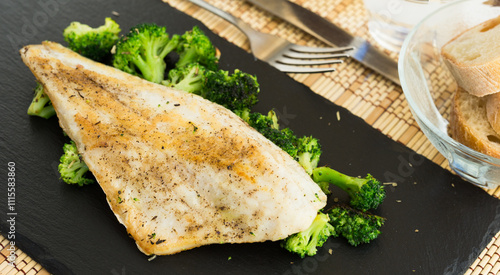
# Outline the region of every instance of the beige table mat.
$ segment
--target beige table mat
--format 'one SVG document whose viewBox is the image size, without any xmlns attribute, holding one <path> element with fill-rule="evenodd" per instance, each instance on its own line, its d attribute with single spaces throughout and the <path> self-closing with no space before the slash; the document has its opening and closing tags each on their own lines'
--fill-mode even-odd
<svg viewBox="0 0 500 275">
<path fill-rule="evenodd" d="M 432 145 L 420 130 L 412 116 L 408 105 L 400 88 L 381 76 L 352 60 L 339 65 L 336 72 L 318 74 L 289 74 L 293 79 L 304 84 L 316 93 L 347 109 L 364 120 L 387 136 L 405 145 L 428 158 L 444 168 L 449 169 L 447 161 Z M 208 2 L 242 19 L 256 29 L 283 37 L 294 43 L 312 46 L 324 46 L 324 44 L 309 35 L 287 23 L 271 16 L 267 13 L 247 4 L 242 0 L 205 0 Z M 376 45 L 369 35 L 366 25 L 367 15 L 361 0 L 292 0 L 333 22 L 350 32 L 366 39 Z M 217 34 L 238 46 L 248 51 L 250 47 L 245 36 L 235 27 L 217 16 L 183 0 L 163 0 L 163 1 L 203 22 L 207 27 Z M 8 266 L 6 259 L 8 252 L 8 241 L 0 235 L 0 274 L 47 274 L 47 271 L 20 250 L 16 251 L 17 255 L 16 268 Z M 500 232 L 493 239 L 467 271 L 466 274 L 500 274 Z M 499 198 L 500 194 L 500 188 L 484 191 L 493 196 Z M 397 61 L 398 56 L 394 53 L 386 52 Z"/>
</svg>

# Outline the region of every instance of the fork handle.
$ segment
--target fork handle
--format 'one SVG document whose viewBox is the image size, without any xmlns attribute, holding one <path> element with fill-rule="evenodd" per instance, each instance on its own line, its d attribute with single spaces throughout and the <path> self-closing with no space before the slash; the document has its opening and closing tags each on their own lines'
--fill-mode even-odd
<svg viewBox="0 0 500 275">
<path fill-rule="evenodd" d="M 253 30 L 245 22 L 238 18 L 206 2 L 202 0 L 189 0 L 189 2 L 193 3 L 217 15 L 231 23 L 237 27 L 242 31 L 246 33 L 247 32 L 252 32 Z"/>
</svg>

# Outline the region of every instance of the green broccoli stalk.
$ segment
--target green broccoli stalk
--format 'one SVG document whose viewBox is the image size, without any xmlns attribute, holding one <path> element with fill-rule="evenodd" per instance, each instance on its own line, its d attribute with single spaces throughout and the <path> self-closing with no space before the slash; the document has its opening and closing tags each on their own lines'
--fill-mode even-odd
<svg viewBox="0 0 500 275">
<path fill-rule="evenodd" d="M 27 111 L 27 114 L 33 116 L 38 116 L 47 119 L 51 117 L 56 114 L 53 106 L 48 96 L 45 94 L 43 86 L 38 82 L 36 87 L 34 90 L 34 96 L 32 101 Z"/>
<path fill-rule="evenodd" d="M 249 108 L 245 108 L 241 110 L 235 110 L 234 113 L 240 117 L 240 118 L 246 122 L 249 122 L 250 118 L 251 110 Z"/>
<path fill-rule="evenodd" d="M 281 246 L 291 252 L 299 254 L 303 259 L 306 255 L 310 256 L 314 256 L 317 252 L 317 247 L 321 247 L 327 240 L 331 236 L 336 236 L 335 228 L 329 223 L 329 218 L 327 214 L 322 213 L 318 213 L 318 214 L 309 228 L 304 231 L 299 232 L 288 237 L 281 242 Z"/>
<path fill-rule="evenodd" d="M 60 159 L 60 164 L 58 165 L 58 169 L 62 180 L 68 184 L 76 184 L 82 186 L 94 183 L 94 179 L 89 179 L 84 177 L 89 170 L 88 166 L 84 162 L 79 154 L 75 143 L 72 140 L 69 144 L 64 144 L 63 149 L 64 153 Z"/>
<path fill-rule="evenodd" d="M 325 182 L 336 185 L 349 194 L 350 198 L 350 205 L 355 208 L 364 211 L 371 209 L 375 209 L 384 201 L 386 194 L 383 185 L 377 180 L 369 174 L 364 178 L 360 178 L 348 176 L 334 170 L 328 167 L 319 167 L 314 169 L 312 177 L 315 182 Z"/>
<path fill-rule="evenodd" d="M 235 112 L 250 108 L 255 105 L 258 101 L 257 97 L 260 91 L 259 85 L 255 76 L 248 74 L 236 69 L 233 74 L 229 75 L 228 71 L 222 70 L 212 71 L 208 69 L 205 73 L 205 83 L 199 94 L 206 99 L 219 104 Z"/>
<path fill-rule="evenodd" d="M 103 61 L 106 56 L 110 55 L 110 52 L 113 46 L 119 38 L 119 34 L 121 30 L 118 24 L 112 18 L 105 18 L 105 24 L 97 28 L 93 28 L 85 24 L 81 24 L 80 22 L 73 22 L 63 31 L 63 36 L 70 49 L 84 56 L 99 62 Z"/>
<path fill-rule="evenodd" d="M 356 246 L 363 243 L 368 243 L 377 238 L 381 233 L 380 229 L 383 225 L 385 221 L 385 218 L 360 211 L 354 209 L 346 206 L 336 206 L 328 211 L 327 213 L 330 219 L 330 224 L 334 227 L 337 234 L 345 238 L 351 245 Z"/>
<path fill-rule="evenodd" d="M 199 63 L 204 66 L 209 70 L 214 71 L 218 69 L 218 60 L 216 48 L 213 45 L 210 40 L 203 32 L 198 26 L 194 26 L 191 31 L 186 31 L 180 38 L 176 51 L 179 55 L 179 59 L 176 64 L 176 67 L 179 68 L 186 66 L 191 63 Z"/>
<path fill-rule="evenodd" d="M 116 45 L 116 51 L 113 60 L 113 66 L 125 72 L 139 76 L 151 82 L 159 83 L 164 80 L 164 76 L 166 67 L 165 57 L 177 47 L 179 40 L 179 35 L 173 35 L 171 39 L 166 31 L 165 27 L 161 27 L 155 24 L 140 24 L 130 29 L 129 33 L 118 41 Z"/>
<path fill-rule="evenodd" d="M 319 142 L 316 138 L 311 136 L 299 138 L 297 142 L 298 144 L 298 152 L 296 158 L 297 160 L 310 176 L 314 170 L 318 165 L 322 151 L 321 150 L 321 146 Z"/>
<path fill-rule="evenodd" d="M 242 113 L 243 117 L 242 117 L 248 124 L 259 132 L 265 137 L 271 141 L 294 158 L 296 157 L 298 152 L 297 141 L 298 139 L 292 130 L 288 128 L 279 129 L 278 119 L 276 114 L 273 110 L 269 111 L 267 116 L 257 112 L 248 113 L 244 112 Z"/>
<path fill-rule="evenodd" d="M 169 71 L 167 80 L 162 81 L 161 84 L 170 87 L 190 93 L 199 93 L 203 87 L 206 79 L 205 74 L 206 69 L 198 63 L 191 63 L 186 66 L 181 68 L 174 68 Z"/>
<path fill-rule="evenodd" d="M 325 195 L 327 195 L 331 194 L 331 192 L 329 188 L 329 186 L 330 186 L 328 182 L 317 182 L 317 184 L 321 189 Z"/>
</svg>

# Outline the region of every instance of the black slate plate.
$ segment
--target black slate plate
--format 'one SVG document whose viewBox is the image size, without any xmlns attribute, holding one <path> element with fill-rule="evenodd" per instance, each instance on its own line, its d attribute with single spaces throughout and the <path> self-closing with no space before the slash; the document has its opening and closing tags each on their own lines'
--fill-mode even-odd
<svg viewBox="0 0 500 275">
<path fill-rule="evenodd" d="M 159 257 L 152 261 L 138 251 L 122 225 L 118 223 L 106 203 L 104 194 L 97 185 L 80 188 L 64 185 L 58 180 L 57 165 L 65 139 L 55 118 L 49 120 L 27 117 L 26 112 L 35 82 L 34 78 L 19 58 L 17 51 L 22 45 L 49 40 L 63 42 L 61 32 L 74 19 L 97 27 L 114 10 L 121 15 L 115 18 L 125 31 L 139 22 L 154 22 L 167 26 L 170 33 L 181 33 L 201 23 L 159 1 L 79 1 L 57 0 L 27 1 L 4 0 L 0 3 L 1 59 L 0 143 L 1 147 L 0 214 L 0 230 L 5 237 L 9 234 L 8 213 L 16 212 L 15 241 L 18 246 L 51 272 L 58 274 L 201 274 L 209 273 L 232 274 L 461 274 L 468 268 L 500 228 L 500 201 L 446 171 L 402 145 L 391 140 L 347 111 L 314 94 L 310 90 L 264 63 L 254 60 L 252 56 L 203 28 L 222 52 L 221 68 L 231 70 L 235 68 L 257 75 L 262 88 L 261 101 L 255 109 L 264 113 L 273 107 L 281 116 L 281 124 L 292 128 L 300 135 L 313 135 L 321 139 L 324 149 L 322 164 L 332 166 L 348 174 L 359 175 L 370 173 L 384 181 L 398 182 L 396 187 L 389 186 L 387 200 L 377 213 L 387 218 L 381 237 L 372 243 L 354 248 L 341 239 L 331 239 L 319 252 L 317 256 L 303 259 L 289 253 L 275 243 L 212 245 L 191 250 L 176 255 Z M 7 207 L 8 162 L 16 163 L 15 210 L 11 212 Z M 337 121 L 337 111 L 341 119 Z"/>
</svg>

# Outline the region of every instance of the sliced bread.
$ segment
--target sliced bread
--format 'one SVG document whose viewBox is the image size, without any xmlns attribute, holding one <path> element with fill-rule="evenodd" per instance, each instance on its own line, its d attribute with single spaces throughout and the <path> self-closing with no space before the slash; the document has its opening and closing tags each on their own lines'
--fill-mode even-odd
<svg viewBox="0 0 500 275">
<path fill-rule="evenodd" d="M 489 95 L 486 98 L 486 112 L 488 121 L 493 129 L 494 129 L 496 133 L 500 135 L 500 93 L 497 93 Z"/>
<path fill-rule="evenodd" d="M 470 93 L 477 96 L 483 96 L 494 93 L 500 92 L 500 16 L 499 16 L 467 30 L 451 40 L 443 46 L 441 52 L 445 63 L 456 80 L 458 85 L 462 87 Z"/>
<path fill-rule="evenodd" d="M 490 125 L 487 118 L 486 111 L 486 97 L 477 97 L 460 88 L 459 88 L 455 94 L 450 119 L 450 134 L 455 140 L 472 149 L 494 157 L 500 158 L 500 137 Z"/>
</svg>

